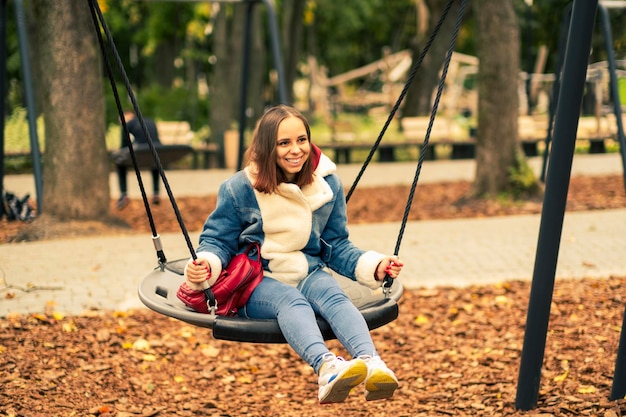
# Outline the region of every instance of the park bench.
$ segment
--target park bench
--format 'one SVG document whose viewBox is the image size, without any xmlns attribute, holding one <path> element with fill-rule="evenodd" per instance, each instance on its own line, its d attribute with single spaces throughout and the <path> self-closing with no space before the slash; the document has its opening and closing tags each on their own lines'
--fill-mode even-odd
<svg viewBox="0 0 626 417">
<path fill-rule="evenodd" d="M 199 144 L 193 144 L 192 142 L 194 135 L 189 123 L 185 121 L 157 121 L 156 126 L 159 133 L 160 143 L 163 147 L 157 147 L 157 151 L 162 164 L 167 167 L 169 164 L 173 163 L 190 154 L 192 155 L 192 169 L 218 167 L 218 157 L 219 145 L 206 142 Z M 138 145 L 134 149 L 137 162 L 140 168 L 146 168 L 154 166 L 152 153 L 147 145 Z M 128 166 L 132 166 L 132 161 L 127 149 L 112 151 L 111 155 L 116 163 L 121 163 Z"/>
<path fill-rule="evenodd" d="M 425 155 L 425 160 L 436 160 L 443 152 L 439 148 L 448 147 L 450 159 L 472 159 L 475 155 L 475 139 L 471 129 L 465 130 L 455 122 L 451 122 L 442 118 L 436 118 L 429 139 L 429 146 Z M 384 137 L 378 148 L 378 162 L 392 162 L 397 160 L 396 150 L 413 148 L 420 152 L 429 122 L 429 117 L 403 117 L 400 127 L 404 140 L 385 141 Z M 600 118 L 592 117 L 580 117 L 576 140 L 589 145 L 589 153 L 606 153 L 607 142 L 616 141 L 616 122 L 613 114 L 608 114 Z M 331 126 L 332 136 L 331 142 L 318 144 L 322 149 L 333 152 L 336 163 L 348 163 L 352 162 L 354 151 L 370 151 L 376 137 L 367 142 L 358 139 L 351 125 L 347 122 L 336 122 Z M 521 115 L 518 120 L 518 139 L 525 155 L 529 157 L 538 156 L 541 149 L 539 144 L 545 142 L 547 135 L 547 128 L 549 119 L 547 115 L 534 116 L 527 116 Z M 624 124 L 626 124 L 626 115 L 624 115 Z"/>
<path fill-rule="evenodd" d="M 447 123 L 447 121 L 436 119 L 430 134 L 429 145 L 425 155 L 425 160 L 435 160 L 438 152 L 437 148 L 441 146 L 451 147 L 451 158 L 456 159 L 474 158 L 474 144 L 468 132 L 463 132 L 462 128 L 455 123 Z M 406 117 L 401 120 L 400 129 L 403 139 L 390 141 L 383 138 L 377 150 L 379 162 L 392 162 L 397 161 L 397 151 L 402 149 L 406 150 L 413 149 L 419 154 L 423 145 L 425 135 L 429 121 L 429 117 Z M 332 138 L 331 142 L 318 144 L 323 150 L 333 151 L 336 163 L 351 163 L 353 151 L 370 151 L 376 138 L 372 137 L 371 141 L 365 142 L 357 139 L 353 129 L 348 122 L 336 122 L 331 125 Z"/>
<path fill-rule="evenodd" d="M 161 143 L 169 145 L 178 144 L 190 145 L 193 138 L 194 137 L 190 125 L 187 121 L 157 121 L 156 123 Z"/>
<path fill-rule="evenodd" d="M 527 116 L 523 115 L 518 117 L 518 139 L 521 144 L 523 152 L 527 156 L 539 156 L 539 150 L 538 143 L 545 141 L 547 134 L 548 116 Z"/>
<path fill-rule="evenodd" d="M 188 145 L 192 147 L 192 168 L 196 169 L 200 168 L 205 169 L 218 167 L 220 165 L 219 160 L 219 154 L 220 148 L 218 144 L 204 141 L 200 144 L 192 144 L 193 134 L 190 125 L 187 121 L 156 121 L 159 136 L 162 144 L 167 145 Z"/>
<path fill-rule="evenodd" d="M 192 144 L 192 140 L 194 135 L 189 123 L 185 121 L 158 121 L 156 122 L 160 140 L 163 145 L 175 145 L 180 146 L 181 150 L 184 146 L 191 146 L 192 162 L 193 169 L 204 168 L 215 168 L 220 166 L 220 147 L 218 144 L 205 141 L 200 144 Z M 30 151 L 4 152 L 4 159 L 8 161 L 24 159 L 25 161 L 29 161 L 33 158 Z M 140 165 L 149 165 L 152 157 L 146 153 L 145 158 L 141 156 Z M 119 150 L 114 150 L 109 153 L 112 155 Z"/>
<path fill-rule="evenodd" d="M 353 159 L 353 151 L 359 151 L 368 152 L 371 150 L 376 137 L 372 137 L 365 141 L 359 138 L 352 123 L 348 121 L 336 120 L 330 123 L 331 133 L 331 141 L 327 142 L 315 143 L 324 151 L 333 152 L 335 163 L 351 163 Z M 387 142 L 383 139 L 378 148 L 378 162 L 392 162 L 396 160 L 395 153 L 395 148 L 408 147 L 415 147 L 419 148 L 421 144 L 402 141 Z"/>
<path fill-rule="evenodd" d="M 455 122 L 438 116 L 433 123 L 429 138 L 429 147 L 424 159 L 433 160 L 437 159 L 439 153 L 438 148 L 447 147 L 451 148 L 450 159 L 470 159 L 474 157 L 475 153 L 475 140 L 468 128 L 464 129 Z M 401 130 L 408 142 L 423 144 L 424 139 L 430 122 L 430 117 L 403 117 L 401 120 Z"/>
<path fill-rule="evenodd" d="M 593 154 L 606 153 L 607 149 L 607 144 L 617 140 L 617 129 L 616 120 L 614 114 L 610 113 L 600 117 L 590 116 L 583 116 L 579 118 L 577 132 L 577 142 L 588 145 L 588 153 Z M 528 156 L 534 156 L 538 155 L 538 144 L 545 141 L 547 134 L 547 129 L 549 121 L 548 116 L 520 116 L 518 120 L 519 138 L 525 153 Z M 623 121 L 626 122 L 626 116 L 623 115 Z M 554 139 L 554 132 L 552 132 L 552 139 Z"/>
</svg>

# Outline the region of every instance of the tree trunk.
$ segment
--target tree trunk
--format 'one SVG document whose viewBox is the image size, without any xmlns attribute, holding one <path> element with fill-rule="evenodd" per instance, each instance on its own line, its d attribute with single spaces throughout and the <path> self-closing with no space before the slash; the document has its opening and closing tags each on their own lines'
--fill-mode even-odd
<svg viewBox="0 0 626 417">
<path fill-rule="evenodd" d="M 453 5 L 423 61 L 407 93 L 403 107 L 402 115 L 408 117 L 413 116 L 430 115 L 433 103 L 433 94 L 439 82 L 440 74 L 450 42 L 455 25 L 460 3 L 456 1 Z M 442 15 L 447 0 L 430 0 L 428 10 L 424 7 L 418 8 L 418 12 L 429 16 L 418 16 L 419 21 L 427 21 L 427 27 L 418 29 L 419 34 L 410 45 L 413 63 L 416 62 L 432 31 Z"/>
<path fill-rule="evenodd" d="M 177 39 L 169 39 L 171 40 L 160 42 L 157 46 L 152 61 L 156 63 L 150 72 L 157 83 L 165 88 L 172 88 L 176 74 L 176 69 L 174 63 L 180 51 L 181 47 Z"/>
<path fill-rule="evenodd" d="M 477 29 L 477 54 L 479 59 L 478 86 L 478 111 L 476 161 L 476 176 L 473 186 L 473 193 L 478 196 L 496 196 L 499 192 L 510 190 L 511 182 L 510 169 L 519 169 L 518 162 L 523 159 L 518 143 L 518 76 L 520 69 L 519 53 L 520 49 L 519 28 L 512 0 L 475 0 L 474 6 Z"/>
<path fill-rule="evenodd" d="M 237 111 L 241 89 L 241 62 L 243 50 L 243 33 L 245 18 L 245 4 L 237 4 L 229 5 L 225 4 L 220 6 L 218 14 L 215 20 L 215 26 L 213 36 L 213 50 L 216 58 L 216 62 L 213 74 L 213 78 L 209 83 L 211 95 L 210 116 L 211 135 L 215 142 L 219 144 L 222 150 L 222 158 L 224 147 L 224 133 L 231 128 L 238 115 Z"/>
<path fill-rule="evenodd" d="M 40 56 L 38 60 L 42 77 L 41 84 L 44 90 L 43 108 L 45 131 L 43 212 L 63 221 L 72 219 L 89 220 L 100 220 L 108 215 L 110 199 L 109 180 L 109 161 L 105 143 L 105 102 L 103 92 L 103 74 L 97 41 L 87 1 L 76 1 L 41 0 L 34 3 L 39 28 Z"/>
</svg>

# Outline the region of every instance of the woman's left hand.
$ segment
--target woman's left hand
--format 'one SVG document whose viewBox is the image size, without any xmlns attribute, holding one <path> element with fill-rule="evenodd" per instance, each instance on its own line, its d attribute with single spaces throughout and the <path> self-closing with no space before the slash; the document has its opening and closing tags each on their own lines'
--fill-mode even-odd
<svg viewBox="0 0 626 417">
<path fill-rule="evenodd" d="M 387 274 L 394 279 L 398 277 L 404 264 L 396 257 L 386 257 L 381 261 L 377 267 L 375 275 L 376 280 L 383 280 Z"/>
</svg>

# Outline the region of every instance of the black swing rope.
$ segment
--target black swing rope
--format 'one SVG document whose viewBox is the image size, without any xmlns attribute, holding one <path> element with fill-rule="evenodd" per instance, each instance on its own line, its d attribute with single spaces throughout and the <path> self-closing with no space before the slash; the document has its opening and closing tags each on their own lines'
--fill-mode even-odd
<svg viewBox="0 0 626 417">
<path fill-rule="evenodd" d="M 129 139 L 129 134 L 116 84 L 106 52 L 105 44 L 100 31 L 100 25 L 105 33 L 113 53 L 121 76 L 136 115 L 141 124 L 142 130 L 148 141 L 149 147 L 170 201 L 189 250 L 193 259 L 196 259 L 196 254 L 181 214 L 172 192 L 163 167 L 138 105 L 129 80 L 111 34 L 96 0 L 88 0 L 95 29 L 99 42 L 106 69 L 111 85 L 124 134 Z M 131 141 L 128 140 L 128 147 L 135 171 L 149 222 L 160 267 L 164 268 L 167 261 L 156 228 L 139 168 Z"/>
<path fill-rule="evenodd" d="M 421 149 L 415 174 L 410 190 L 402 220 L 395 248 L 394 255 L 398 255 L 414 197 L 430 137 L 446 78 L 450 62 L 462 21 L 467 0 L 461 0 L 461 4 L 458 12 L 454 30 L 450 41 L 439 82 L 436 97 L 431 112 L 429 122 Z M 386 131 L 398 110 L 426 55 L 438 33 L 455 0 L 449 0 L 439 20 L 435 26 L 428 40 L 411 70 L 399 97 L 393 107 L 377 139 L 373 145 L 350 189 L 346 195 L 346 203 L 349 200 L 380 144 Z M 386 295 L 390 292 L 393 281 L 387 274 L 383 282 L 383 291 Z"/>
</svg>

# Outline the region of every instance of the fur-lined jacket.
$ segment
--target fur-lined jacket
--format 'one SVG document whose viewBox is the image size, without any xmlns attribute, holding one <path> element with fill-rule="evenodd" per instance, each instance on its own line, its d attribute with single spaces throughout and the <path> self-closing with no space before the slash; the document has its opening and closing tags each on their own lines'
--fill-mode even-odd
<svg viewBox="0 0 626 417">
<path fill-rule="evenodd" d="M 319 158 L 312 183 L 301 188 L 292 183 L 280 183 L 277 192 L 269 194 L 256 191 L 252 185 L 255 181 L 255 165 L 250 165 L 227 180 L 219 188 L 216 209 L 209 215 L 199 239 L 200 243 L 196 254 L 198 258 L 207 258 L 212 272 L 208 285 L 212 285 L 224 267 L 234 255 L 243 251 L 249 242 L 260 242 L 265 276 L 295 286 L 311 272 L 320 267 L 327 267 L 339 274 L 351 278 L 372 289 L 380 288 L 380 282 L 375 280 L 375 269 L 385 255 L 372 251 L 364 251 L 351 244 L 347 227 L 346 204 L 342 182 L 336 173 L 336 166 L 325 154 L 311 155 Z M 199 287 L 190 283 L 193 289 Z"/>
</svg>

